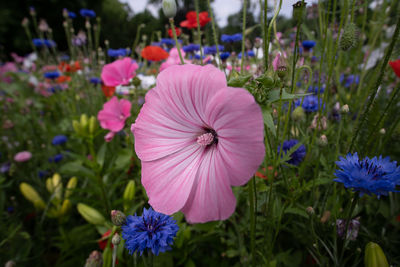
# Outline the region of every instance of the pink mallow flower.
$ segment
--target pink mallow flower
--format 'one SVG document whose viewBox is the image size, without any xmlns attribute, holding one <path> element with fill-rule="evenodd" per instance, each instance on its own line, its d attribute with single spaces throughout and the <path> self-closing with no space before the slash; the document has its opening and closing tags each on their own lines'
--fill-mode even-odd
<svg viewBox="0 0 400 267">
<path fill-rule="evenodd" d="M 131 108 L 131 104 L 128 100 L 124 99 L 119 100 L 115 95 L 107 102 L 103 105 L 103 109 L 99 112 L 97 117 L 100 122 L 101 127 L 109 130 L 112 132 L 118 132 L 123 129 L 126 120 L 131 114 L 130 112 Z"/>
<path fill-rule="evenodd" d="M 125 58 L 117 60 L 111 63 L 104 65 L 101 74 L 101 78 L 106 86 L 112 86 L 127 85 L 130 81 L 135 75 L 135 72 L 139 65 L 129 57 L 125 57 Z"/>
<path fill-rule="evenodd" d="M 29 160 L 30 158 L 31 160 L 32 154 L 28 151 L 23 151 L 18 153 L 14 156 L 14 160 L 18 162 L 24 162 Z"/>
<path fill-rule="evenodd" d="M 169 53 L 169 57 L 168 58 L 165 62 L 161 64 L 160 68 L 160 72 L 161 71 L 171 66 L 181 64 L 181 62 L 177 48 L 172 48 Z M 181 54 L 183 58 L 185 57 L 185 53 L 181 48 Z M 185 63 L 191 63 L 191 61 L 189 60 L 184 59 L 184 64 Z"/>
<path fill-rule="evenodd" d="M 240 186 L 246 184 L 261 164 L 265 154 L 263 120 L 261 110 L 250 93 L 245 89 L 228 87 L 224 73 L 211 65 L 203 66 L 186 64 L 172 66 L 161 72 L 157 78 L 156 87 L 146 94 L 145 102 L 135 122 L 131 128 L 135 138 L 135 150 L 142 163 L 142 176 L 141 180 L 149 198 L 149 204 L 157 211 L 169 215 L 179 211 L 184 213 L 188 222 L 195 223 L 227 219 L 235 211 L 236 201 L 231 186 Z"/>
</svg>

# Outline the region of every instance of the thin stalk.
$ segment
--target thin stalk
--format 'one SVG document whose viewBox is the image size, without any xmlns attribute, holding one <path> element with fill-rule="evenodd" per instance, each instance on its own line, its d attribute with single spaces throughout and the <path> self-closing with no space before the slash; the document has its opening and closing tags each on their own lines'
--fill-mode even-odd
<svg viewBox="0 0 400 267">
<path fill-rule="evenodd" d="M 382 82 L 385 71 L 386 68 L 390 57 L 393 51 L 394 46 L 398 38 L 398 37 L 400 30 L 400 15 L 397 20 L 396 27 L 395 31 L 388 49 L 385 55 L 384 60 L 381 65 L 379 76 L 374 85 L 371 92 L 368 103 L 362 115 L 355 133 L 352 138 L 351 143 L 349 150 L 350 153 L 355 145 L 355 141 L 357 138 L 361 128 L 362 128 L 367 116 L 374 101 L 379 87 Z"/>
<path fill-rule="evenodd" d="M 134 41 L 132 45 L 132 52 L 131 56 L 134 57 L 134 53 L 136 50 L 137 45 L 138 45 L 140 34 L 141 29 L 143 26 L 143 24 L 139 24 L 141 25 L 138 25 L 136 33 L 136 36 Z"/>
<path fill-rule="evenodd" d="M 264 12 L 263 29 L 264 29 L 263 33 L 264 55 L 264 67 L 265 73 L 268 69 L 268 59 L 269 61 L 268 48 L 269 44 L 268 43 L 266 40 L 268 34 L 267 33 L 267 22 L 268 4 L 268 0 L 265 0 L 264 3 Z"/>
<path fill-rule="evenodd" d="M 266 38 L 265 42 L 268 44 L 271 42 L 270 41 L 270 36 L 272 28 L 275 23 L 277 17 L 280 11 L 282 4 L 282 0 L 280 0 L 279 5 L 276 11 L 275 12 L 273 17 L 269 24 Z M 266 53 L 268 56 L 269 52 L 269 45 L 268 45 L 266 47 Z M 268 69 L 268 58 L 267 56 L 266 67 L 266 72 Z"/>
<path fill-rule="evenodd" d="M 215 24 L 215 22 L 212 9 L 210 2 L 210 0 L 207 0 L 208 7 L 211 19 L 212 28 L 214 40 L 215 46 L 216 46 L 217 58 L 216 62 L 219 69 L 220 68 L 222 71 L 222 66 L 219 64 L 220 60 L 219 52 L 218 39 Z"/>
<path fill-rule="evenodd" d="M 254 176 L 250 182 L 249 182 L 248 186 L 249 194 L 250 214 L 250 228 L 251 248 L 251 253 L 252 265 L 256 267 L 255 258 L 255 239 L 256 219 L 256 213 L 255 215 L 256 209 L 256 191 L 255 182 L 255 178 Z"/>
<path fill-rule="evenodd" d="M 184 60 L 181 53 L 180 45 L 177 38 L 176 31 L 174 23 L 174 19 L 172 18 L 169 19 L 169 20 L 173 35 L 176 45 L 176 47 L 178 51 L 179 56 L 182 66 L 184 63 L 185 65 Z"/>
<path fill-rule="evenodd" d="M 197 30 L 198 40 L 200 47 L 200 60 L 202 66 L 203 64 L 203 56 L 202 45 L 201 32 L 200 28 L 199 11 L 199 0 L 195 0 L 195 8 L 196 14 L 197 26 Z"/>
<path fill-rule="evenodd" d="M 242 55 L 241 60 L 241 73 L 243 73 L 244 62 L 246 57 L 245 56 L 245 38 L 246 22 L 246 18 L 247 4 L 247 0 L 244 0 L 243 3 L 243 7 L 242 24 L 242 42 L 241 51 Z"/>
</svg>

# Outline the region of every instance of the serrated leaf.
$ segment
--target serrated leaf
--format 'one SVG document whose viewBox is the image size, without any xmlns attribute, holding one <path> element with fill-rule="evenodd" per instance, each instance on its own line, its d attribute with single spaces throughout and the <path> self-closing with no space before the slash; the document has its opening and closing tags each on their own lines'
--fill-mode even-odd
<svg viewBox="0 0 400 267">
<path fill-rule="evenodd" d="M 249 80 L 252 76 L 253 75 L 242 75 L 235 77 L 231 77 L 228 82 L 228 86 L 233 87 L 243 87 Z"/>
<path fill-rule="evenodd" d="M 276 102 L 280 100 L 280 90 L 272 90 L 268 92 L 267 97 L 267 103 L 272 103 Z M 296 99 L 311 94 L 291 94 L 286 92 L 285 89 L 282 89 L 282 101 L 284 101 Z"/>
<path fill-rule="evenodd" d="M 285 214 L 287 213 L 301 216 L 305 218 L 308 218 L 309 217 L 305 210 L 303 209 L 302 209 L 295 207 L 290 207 L 285 210 Z"/>
</svg>

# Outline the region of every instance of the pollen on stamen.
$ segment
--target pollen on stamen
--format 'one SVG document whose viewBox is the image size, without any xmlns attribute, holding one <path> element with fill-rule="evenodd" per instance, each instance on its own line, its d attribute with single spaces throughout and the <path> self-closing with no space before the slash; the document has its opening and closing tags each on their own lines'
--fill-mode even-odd
<svg viewBox="0 0 400 267">
<path fill-rule="evenodd" d="M 203 134 L 197 137 L 197 143 L 201 146 L 207 146 L 213 143 L 214 139 L 214 137 L 212 133 L 207 133 Z"/>
</svg>

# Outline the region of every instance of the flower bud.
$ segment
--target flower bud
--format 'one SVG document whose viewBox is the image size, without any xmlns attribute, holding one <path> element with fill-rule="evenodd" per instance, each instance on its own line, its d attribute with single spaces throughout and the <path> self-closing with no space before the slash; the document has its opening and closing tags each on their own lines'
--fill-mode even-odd
<svg viewBox="0 0 400 267">
<path fill-rule="evenodd" d="M 132 80 L 132 84 L 136 87 L 140 86 L 141 82 L 140 78 L 136 77 L 135 76 Z"/>
<path fill-rule="evenodd" d="M 105 223 L 105 219 L 101 213 L 95 209 L 87 205 L 82 203 L 78 203 L 77 208 L 78 211 L 85 220 L 90 223 L 96 225 L 101 225 Z"/>
<path fill-rule="evenodd" d="M 52 178 L 52 186 L 54 190 L 54 192 L 55 198 L 60 199 L 61 199 L 62 195 L 62 185 L 61 176 L 57 173 L 55 173 Z"/>
<path fill-rule="evenodd" d="M 130 204 L 132 201 L 134 197 L 135 193 L 135 184 L 133 180 L 130 180 L 127 185 L 123 194 L 124 206 L 124 210 L 127 211 L 127 210 L 130 206 Z"/>
<path fill-rule="evenodd" d="M 261 83 L 264 87 L 268 88 L 272 88 L 275 84 L 275 82 L 274 78 L 270 76 L 270 75 L 266 73 L 267 74 L 264 74 L 258 77 L 256 80 Z"/>
<path fill-rule="evenodd" d="M 106 39 L 104 42 L 105 46 L 109 46 L 109 40 Z"/>
<path fill-rule="evenodd" d="M 287 72 L 287 67 L 285 66 L 279 66 L 277 70 L 277 73 L 278 77 L 282 79 L 286 76 Z"/>
<path fill-rule="evenodd" d="M 76 188 L 77 183 L 77 179 L 76 177 L 72 177 L 68 182 L 66 189 L 64 198 L 67 199 L 71 194 L 74 188 Z"/>
<path fill-rule="evenodd" d="M 92 134 L 94 133 L 97 127 L 97 121 L 96 117 L 92 116 L 89 119 L 89 133 Z"/>
<path fill-rule="evenodd" d="M 115 233 L 114 236 L 113 236 L 111 241 L 113 245 L 117 245 L 116 246 L 120 244 L 121 240 L 121 238 L 118 233 Z"/>
<path fill-rule="evenodd" d="M 46 187 L 48 191 L 48 192 L 52 194 L 54 190 L 53 183 L 52 184 L 52 179 L 50 178 L 49 177 L 46 181 Z"/>
<path fill-rule="evenodd" d="M 382 129 L 380 129 L 379 133 L 383 135 L 387 132 L 386 131 L 383 127 Z"/>
<path fill-rule="evenodd" d="M 25 27 L 29 25 L 29 21 L 28 18 L 24 17 L 21 23 L 22 26 Z"/>
<path fill-rule="evenodd" d="M 306 210 L 307 214 L 312 215 L 316 212 L 314 211 L 313 207 L 310 206 L 306 208 Z"/>
<path fill-rule="evenodd" d="M 101 252 L 97 251 L 93 251 L 87 259 L 86 262 L 85 267 L 102 267 L 103 265 L 103 258 Z"/>
<path fill-rule="evenodd" d="M 305 15 L 306 5 L 308 3 L 306 3 L 302 1 L 299 1 L 294 4 L 293 5 L 293 18 L 296 23 L 297 24 L 301 24 L 303 21 Z"/>
<path fill-rule="evenodd" d="M 32 16 L 36 16 L 36 11 L 34 7 L 32 6 L 30 6 L 29 11 L 30 15 Z"/>
<path fill-rule="evenodd" d="M 365 255 L 364 259 L 365 267 L 388 267 L 389 265 L 387 261 L 386 257 L 384 253 L 379 245 L 373 242 L 369 242 L 366 246 L 365 251 Z"/>
<path fill-rule="evenodd" d="M 177 9 L 176 3 L 175 0 L 163 0 L 162 3 L 162 7 L 164 14 L 167 18 L 172 18 L 176 15 Z"/>
<path fill-rule="evenodd" d="M 119 226 L 124 225 L 126 221 L 126 217 L 124 213 L 118 210 L 112 210 L 111 213 L 111 220 L 114 225 Z"/>
<path fill-rule="evenodd" d="M 328 143 L 328 141 L 326 135 L 321 135 L 317 142 L 319 146 L 320 145 L 322 147 L 326 146 Z"/>
<path fill-rule="evenodd" d="M 291 116 L 294 121 L 300 121 L 304 120 L 305 116 L 305 114 L 304 109 L 300 106 L 296 108 L 295 108 L 292 113 Z"/>
<path fill-rule="evenodd" d="M 37 192 L 33 187 L 26 183 L 21 183 L 20 186 L 20 190 L 21 192 L 27 200 L 33 203 L 35 207 L 36 208 L 40 210 L 45 208 L 45 203 Z"/>
<path fill-rule="evenodd" d="M 341 109 L 341 113 L 346 114 L 349 112 L 349 106 L 346 104 L 342 106 Z"/>
<path fill-rule="evenodd" d="M 82 114 L 80 118 L 80 124 L 81 128 L 85 133 L 86 131 L 86 129 L 88 125 L 88 116 L 86 114 Z"/>
<path fill-rule="evenodd" d="M 66 214 L 70 209 L 72 205 L 71 204 L 70 200 L 69 199 L 65 199 L 63 202 L 62 207 L 61 207 L 59 215 L 62 216 Z"/>
<path fill-rule="evenodd" d="M 325 211 L 323 214 L 323 215 L 320 220 L 321 223 L 324 223 L 328 221 L 330 217 L 331 213 L 330 211 Z"/>
<path fill-rule="evenodd" d="M 5 263 L 4 267 L 15 267 L 16 265 L 15 261 L 11 260 L 9 260 L 9 261 Z"/>
<path fill-rule="evenodd" d="M 358 41 L 357 27 L 356 26 L 354 23 L 348 23 L 345 27 L 339 43 L 340 48 L 345 51 L 353 47 L 355 47 Z"/>
<path fill-rule="evenodd" d="M 82 132 L 82 130 L 79 122 L 75 120 L 73 120 L 72 125 L 74 130 L 77 135 L 80 135 Z"/>
<path fill-rule="evenodd" d="M 90 21 L 88 20 L 86 20 L 85 24 L 85 28 L 88 29 L 92 28 L 91 27 Z"/>
</svg>

